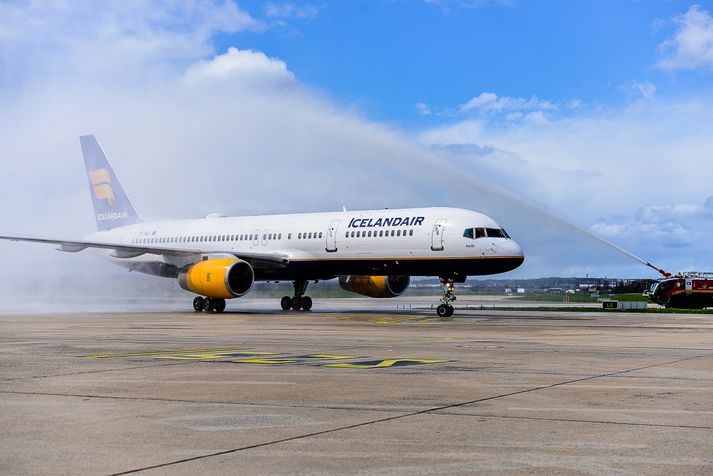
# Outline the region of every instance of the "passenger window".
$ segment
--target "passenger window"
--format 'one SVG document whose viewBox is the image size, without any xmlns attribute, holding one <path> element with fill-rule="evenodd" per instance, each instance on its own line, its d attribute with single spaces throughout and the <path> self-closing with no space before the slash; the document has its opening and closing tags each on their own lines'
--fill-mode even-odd
<svg viewBox="0 0 713 476">
<path fill-rule="evenodd" d="M 298 237 L 296 238 L 301 239 L 302 235 L 301 233 L 298 233 Z"/>
<path fill-rule="evenodd" d="M 361 232 L 359 231 L 356 232 L 356 237 L 359 238 L 361 234 Z"/>
<path fill-rule="evenodd" d="M 366 236 L 371 237 L 372 236 L 372 232 L 370 231 L 368 231 L 368 235 Z"/>
<path fill-rule="evenodd" d="M 287 237 L 289 241 L 291 238 L 291 233 L 288 233 L 288 237 Z"/>
<path fill-rule="evenodd" d="M 475 228 L 475 237 L 476 239 L 485 237 L 485 229 L 483 228 Z"/>
<path fill-rule="evenodd" d="M 395 236 L 395 230 L 391 230 L 391 235 L 392 237 Z"/>
<path fill-rule="evenodd" d="M 401 230 L 397 230 L 397 236 L 401 236 Z"/>
<path fill-rule="evenodd" d="M 281 240 L 281 233 L 279 233 L 278 236 L 278 240 Z"/>
<path fill-rule="evenodd" d="M 414 230 L 412 229 L 410 230 L 409 231 L 409 236 L 413 236 L 414 232 Z"/>
<path fill-rule="evenodd" d="M 323 234 L 321 231 L 319 234 L 319 235 L 320 240 L 323 236 Z"/>
</svg>

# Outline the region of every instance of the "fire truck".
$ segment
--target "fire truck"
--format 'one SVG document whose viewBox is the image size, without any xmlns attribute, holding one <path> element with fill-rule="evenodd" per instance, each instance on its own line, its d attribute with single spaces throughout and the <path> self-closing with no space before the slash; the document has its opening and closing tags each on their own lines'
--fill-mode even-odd
<svg viewBox="0 0 713 476">
<path fill-rule="evenodd" d="M 653 283 L 650 288 L 644 295 L 654 302 L 667 308 L 696 309 L 702 309 L 708 307 L 713 307 L 713 273 L 709 272 L 684 272 L 673 276 L 669 275 L 662 279 Z"/>
</svg>

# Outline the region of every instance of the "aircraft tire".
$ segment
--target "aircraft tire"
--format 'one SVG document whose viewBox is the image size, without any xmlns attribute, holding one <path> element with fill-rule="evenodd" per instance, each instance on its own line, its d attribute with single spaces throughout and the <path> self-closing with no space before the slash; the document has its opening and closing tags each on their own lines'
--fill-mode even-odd
<svg viewBox="0 0 713 476">
<path fill-rule="evenodd" d="M 214 308 L 214 304 L 212 299 L 211 298 L 207 298 L 205 301 L 204 308 L 202 309 L 206 312 L 213 312 Z"/>
<path fill-rule="evenodd" d="M 454 313 L 454 307 L 451 305 L 447 305 L 448 311 L 446 318 L 447 317 L 452 317 Z"/>
<path fill-rule="evenodd" d="M 215 299 L 213 305 L 214 311 L 218 313 L 222 313 L 225 309 L 226 307 L 226 303 L 225 299 Z"/>
<path fill-rule="evenodd" d="M 287 311 L 291 309 L 292 307 L 292 300 L 293 299 L 288 296 L 284 296 L 283 298 L 282 296 L 281 302 L 280 302 L 282 310 Z"/>
<path fill-rule="evenodd" d="M 312 307 L 313 303 L 311 297 L 307 296 L 305 296 L 301 298 L 301 306 L 302 310 L 306 311 L 310 311 Z"/>
<path fill-rule="evenodd" d="M 445 304 L 441 304 L 437 307 L 436 312 L 437 314 L 440 318 L 445 319 L 449 317 L 449 306 Z"/>
<path fill-rule="evenodd" d="M 291 306 L 292 310 L 299 311 L 301 308 L 301 298 L 297 297 L 293 297 L 295 298 L 291 298 Z"/>
<path fill-rule="evenodd" d="M 194 298 L 193 303 L 193 308 L 195 312 L 199 312 L 203 311 L 205 303 L 205 301 L 202 297 L 198 296 Z"/>
</svg>

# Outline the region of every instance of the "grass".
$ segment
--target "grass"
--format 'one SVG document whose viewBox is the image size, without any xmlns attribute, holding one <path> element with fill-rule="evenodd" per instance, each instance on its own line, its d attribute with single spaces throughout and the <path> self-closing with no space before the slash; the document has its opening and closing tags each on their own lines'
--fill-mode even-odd
<svg viewBox="0 0 713 476">
<path fill-rule="evenodd" d="M 503 311 L 521 311 L 525 312 L 529 311 L 550 312 L 585 312 L 636 313 L 640 313 L 669 314 L 673 313 L 682 314 L 713 314 L 713 309 L 678 309 L 672 308 L 638 309 L 618 310 L 620 309 L 604 309 L 600 307 L 568 307 L 564 306 L 558 307 L 547 306 L 531 307 L 506 307 L 498 306 L 484 309 Z"/>
<path fill-rule="evenodd" d="M 568 297 L 570 303 L 597 303 L 599 299 L 607 299 L 630 302 L 648 302 L 647 298 L 639 294 L 623 294 L 601 295 L 598 297 L 594 297 L 584 294 L 548 294 L 544 295 L 534 294 L 528 294 L 523 296 L 517 296 L 513 299 L 534 302 L 563 302 L 563 297 Z"/>
</svg>

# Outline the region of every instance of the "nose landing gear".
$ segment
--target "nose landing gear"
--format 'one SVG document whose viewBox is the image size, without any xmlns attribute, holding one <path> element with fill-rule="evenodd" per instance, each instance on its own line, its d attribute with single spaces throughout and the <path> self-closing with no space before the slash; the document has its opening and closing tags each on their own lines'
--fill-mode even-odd
<svg viewBox="0 0 713 476">
<path fill-rule="evenodd" d="M 193 307 L 194 311 L 199 312 L 203 311 L 207 312 L 211 312 L 222 313 L 226 307 L 226 303 L 225 299 L 212 298 L 208 297 L 204 298 L 198 295 L 193 301 Z"/>
<path fill-rule="evenodd" d="M 291 309 L 297 311 L 299 310 L 308 311 L 312 308 L 313 303 L 311 297 L 307 296 L 304 296 L 308 285 L 308 281 L 304 281 L 294 281 L 294 297 L 284 296 L 281 300 L 281 308 L 286 311 Z"/>
<path fill-rule="evenodd" d="M 441 299 L 441 304 L 437 307 L 436 312 L 439 317 L 444 320 L 448 320 L 451 319 L 454 312 L 454 308 L 450 303 L 456 300 L 454 289 L 454 280 L 451 278 L 445 278 L 441 277 L 440 280 L 444 290 L 443 296 Z"/>
</svg>

